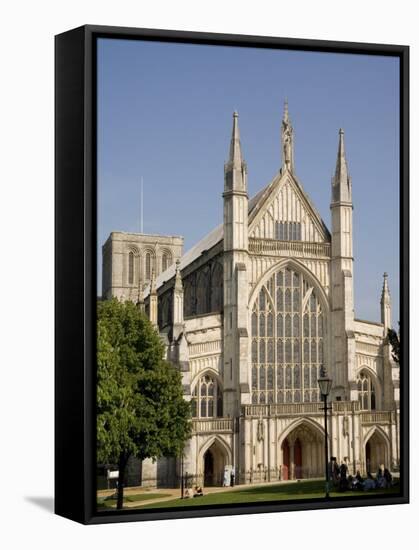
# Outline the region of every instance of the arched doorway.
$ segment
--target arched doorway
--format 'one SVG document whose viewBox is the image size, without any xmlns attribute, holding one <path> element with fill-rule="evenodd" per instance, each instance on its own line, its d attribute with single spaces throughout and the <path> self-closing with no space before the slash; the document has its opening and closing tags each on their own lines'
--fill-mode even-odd
<svg viewBox="0 0 419 550">
<path fill-rule="evenodd" d="M 214 484 L 214 457 L 212 452 L 209 448 L 204 455 L 204 485 L 207 486 L 213 486 Z"/>
<path fill-rule="evenodd" d="M 285 480 L 292 479 L 300 479 L 322 477 L 324 470 L 324 458 L 323 454 L 324 436 L 319 429 L 307 423 L 302 423 L 289 433 L 282 443 L 281 448 L 282 459 L 281 468 L 281 479 Z"/>
<path fill-rule="evenodd" d="M 381 464 L 388 468 L 390 467 L 389 461 L 388 444 L 384 436 L 380 432 L 376 430 L 368 440 L 365 446 L 366 472 L 375 473 L 379 468 Z"/>
<path fill-rule="evenodd" d="M 216 440 L 215 440 L 209 448 L 204 452 L 202 460 L 203 460 L 203 480 L 204 486 L 221 486 L 223 481 L 224 471 L 225 466 L 228 464 L 228 458 L 227 453 L 223 446 Z"/>
</svg>

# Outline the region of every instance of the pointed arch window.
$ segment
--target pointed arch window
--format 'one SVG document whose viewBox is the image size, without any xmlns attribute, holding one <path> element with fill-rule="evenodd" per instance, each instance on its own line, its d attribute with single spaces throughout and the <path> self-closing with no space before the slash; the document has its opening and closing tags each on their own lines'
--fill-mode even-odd
<svg viewBox="0 0 419 550">
<path fill-rule="evenodd" d="M 145 278 L 147 281 L 151 279 L 151 268 L 152 270 L 151 263 L 152 263 L 151 258 L 151 254 L 150 252 L 146 252 L 145 259 Z"/>
<path fill-rule="evenodd" d="M 357 380 L 358 398 L 361 410 L 376 410 L 376 392 L 374 384 L 370 375 L 364 371 L 361 371 L 358 376 Z"/>
<path fill-rule="evenodd" d="M 128 257 L 128 284 L 134 284 L 134 253 L 131 251 L 130 250 Z"/>
<path fill-rule="evenodd" d="M 167 252 L 165 251 L 162 256 L 162 272 L 166 271 L 171 264 L 171 255 Z"/>
<path fill-rule="evenodd" d="M 202 418 L 222 416 L 222 389 L 217 378 L 214 376 L 207 374 L 201 377 L 195 385 L 192 395 L 191 403 L 192 415 L 194 417 L 200 417 Z"/>
<path fill-rule="evenodd" d="M 319 370 L 324 358 L 324 313 L 315 289 L 300 273 L 290 268 L 284 268 L 272 276 L 261 289 L 253 307 L 251 315 L 252 347 L 251 357 L 252 365 L 252 403 L 284 402 L 288 403 L 318 400 L 317 380 Z"/>
</svg>

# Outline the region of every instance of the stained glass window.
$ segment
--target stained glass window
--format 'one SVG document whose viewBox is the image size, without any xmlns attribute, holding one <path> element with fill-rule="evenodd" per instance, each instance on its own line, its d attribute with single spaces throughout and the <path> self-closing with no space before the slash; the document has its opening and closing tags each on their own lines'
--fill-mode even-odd
<svg viewBox="0 0 419 550">
<path fill-rule="evenodd" d="M 317 374 L 324 359 L 324 334 L 323 311 L 315 290 L 304 278 L 301 274 L 290 268 L 285 268 L 273 275 L 259 293 L 254 305 L 251 318 L 252 340 L 251 352 L 252 364 L 252 403 L 309 402 L 313 399 L 318 399 Z M 268 291 L 274 301 L 273 305 L 268 295 Z M 285 387 L 287 392 L 282 393 Z"/>
<path fill-rule="evenodd" d="M 219 383 L 217 379 L 211 375 L 208 374 L 201 377 L 195 385 L 192 394 L 191 404 L 192 406 L 192 417 L 211 417 L 222 416 L 222 391 Z M 253 383 L 254 372 L 252 367 L 252 388 L 256 387 Z"/>
</svg>

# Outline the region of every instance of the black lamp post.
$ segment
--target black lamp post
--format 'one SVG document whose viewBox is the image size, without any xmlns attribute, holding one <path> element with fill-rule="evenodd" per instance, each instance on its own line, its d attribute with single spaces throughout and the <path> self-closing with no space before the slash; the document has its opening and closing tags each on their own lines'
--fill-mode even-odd
<svg viewBox="0 0 419 550">
<path fill-rule="evenodd" d="M 327 413 L 328 409 L 327 404 L 327 398 L 330 392 L 332 385 L 332 379 L 328 377 L 327 372 L 323 364 L 320 370 L 320 376 L 318 380 L 318 384 L 320 389 L 321 396 L 324 403 L 324 417 L 325 439 L 325 463 L 326 485 L 326 489 L 325 493 L 326 498 L 329 498 L 329 478 L 328 455 L 328 441 L 327 418 Z"/>
<path fill-rule="evenodd" d="M 184 453 L 182 449 L 181 460 L 181 499 L 185 498 L 184 497 Z"/>
</svg>

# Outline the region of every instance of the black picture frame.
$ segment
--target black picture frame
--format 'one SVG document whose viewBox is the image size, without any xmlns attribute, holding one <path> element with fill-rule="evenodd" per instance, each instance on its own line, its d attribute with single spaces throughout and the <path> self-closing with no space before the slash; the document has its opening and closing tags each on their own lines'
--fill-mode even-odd
<svg viewBox="0 0 419 550">
<path fill-rule="evenodd" d="M 86 25 L 56 36 L 55 41 L 55 236 L 55 477 L 55 513 L 81 523 L 88 524 L 271 512 L 343 507 L 409 503 L 409 497 L 409 47 L 405 46 L 190 32 Z M 399 57 L 400 63 L 400 325 L 401 340 L 400 411 L 400 462 L 403 473 L 399 495 L 321 500 L 290 501 L 274 503 L 249 504 L 164 510 L 96 512 L 95 442 L 95 390 L 96 231 L 96 40 L 105 37 L 113 38 L 213 45 L 375 55 Z"/>
</svg>

